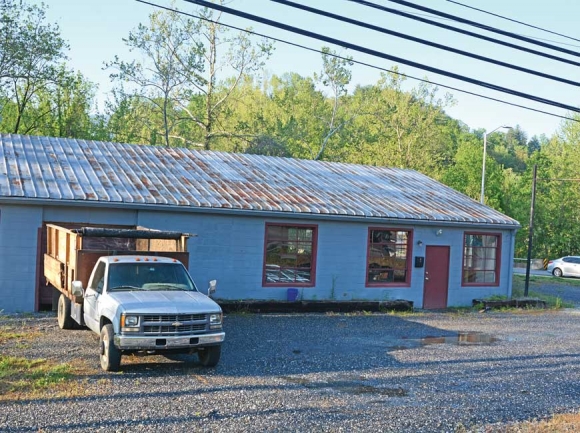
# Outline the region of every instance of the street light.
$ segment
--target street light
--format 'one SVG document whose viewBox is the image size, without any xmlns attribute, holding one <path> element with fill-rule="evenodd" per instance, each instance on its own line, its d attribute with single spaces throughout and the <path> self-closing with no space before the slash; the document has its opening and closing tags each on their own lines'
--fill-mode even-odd
<svg viewBox="0 0 580 433">
<path fill-rule="evenodd" d="M 482 175 L 481 185 L 480 202 L 482 204 L 484 203 L 484 199 L 485 177 L 486 154 L 487 140 L 487 136 L 492 133 L 498 130 L 503 128 L 506 129 L 512 129 L 512 127 L 510 126 L 503 125 L 496 128 L 490 132 L 488 133 L 484 133 L 483 137 L 484 141 L 483 152 Z"/>
</svg>

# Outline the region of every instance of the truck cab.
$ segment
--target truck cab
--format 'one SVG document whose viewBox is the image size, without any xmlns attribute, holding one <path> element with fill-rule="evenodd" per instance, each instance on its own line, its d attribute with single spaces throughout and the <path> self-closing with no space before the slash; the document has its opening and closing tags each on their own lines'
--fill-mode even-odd
<svg viewBox="0 0 580 433">
<path fill-rule="evenodd" d="M 222 310 L 209 296 L 215 289 L 215 281 L 211 282 L 207 295 L 199 291 L 183 264 L 176 259 L 158 256 L 114 255 L 100 257 L 93 268 L 87 287 L 83 289 L 81 281 L 73 281 L 72 294 L 76 297 L 82 297 L 82 320 L 85 325 L 100 336 L 100 349 L 101 367 L 108 372 L 119 369 L 122 354 L 142 351 L 147 353 L 180 352 L 197 353 L 203 366 L 215 366 L 219 360 L 225 335 L 222 329 Z"/>
</svg>

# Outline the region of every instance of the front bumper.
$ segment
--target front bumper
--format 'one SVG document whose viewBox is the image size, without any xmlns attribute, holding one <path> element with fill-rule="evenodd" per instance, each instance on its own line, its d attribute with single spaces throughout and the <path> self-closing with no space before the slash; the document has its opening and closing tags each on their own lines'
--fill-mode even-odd
<svg viewBox="0 0 580 433">
<path fill-rule="evenodd" d="M 195 347 L 200 347 L 221 344 L 225 338 L 225 332 L 218 333 L 183 336 L 143 336 L 115 335 L 114 339 L 114 343 L 117 348 L 123 350 L 152 350 L 175 349 Z"/>
</svg>

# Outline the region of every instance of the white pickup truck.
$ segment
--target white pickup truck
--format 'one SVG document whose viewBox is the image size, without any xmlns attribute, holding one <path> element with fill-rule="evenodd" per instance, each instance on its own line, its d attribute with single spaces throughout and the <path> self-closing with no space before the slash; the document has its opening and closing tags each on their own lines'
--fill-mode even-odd
<svg viewBox="0 0 580 433">
<path fill-rule="evenodd" d="M 100 336 L 100 364 L 105 371 L 116 371 L 120 367 L 122 355 L 139 352 L 144 354 L 197 353 L 202 366 L 212 367 L 218 364 L 225 335 L 222 328 L 222 309 L 209 296 L 217 289 L 215 280 L 210 281 L 207 295 L 199 291 L 181 260 L 188 261 L 189 257 L 186 248 L 188 234 L 139 228 L 135 229 L 85 228 L 76 229 L 47 224 L 47 250 L 44 263 L 44 273 L 48 283 L 60 292 L 57 308 L 58 325 L 62 329 L 71 329 L 79 325 L 85 325 Z"/>
<path fill-rule="evenodd" d="M 115 371 L 119 369 L 122 354 L 143 351 L 148 353 L 187 352 L 197 352 L 202 366 L 215 366 L 219 361 L 225 334 L 222 330 L 222 311 L 218 304 L 203 293 L 199 292 L 184 266 L 175 259 L 162 257 L 124 256 L 106 256 L 99 259 L 92 272 L 87 289 L 83 289 L 81 281 L 74 281 L 72 287 L 73 296 L 83 297 L 83 318 L 85 325 L 100 336 L 100 353 L 101 367 L 107 371 Z M 215 281 L 211 281 L 208 295 L 215 290 Z M 66 307 L 58 311 L 64 315 Z"/>
</svg>

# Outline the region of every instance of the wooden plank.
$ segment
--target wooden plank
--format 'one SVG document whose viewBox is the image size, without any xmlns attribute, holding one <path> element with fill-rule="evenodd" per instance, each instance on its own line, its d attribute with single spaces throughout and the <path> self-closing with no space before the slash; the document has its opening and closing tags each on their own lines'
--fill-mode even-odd
<svg viewBox="0 0 580 433">
<path fill-rule="evenodd" d="M 64 264 L 57 259 L 54 258 L 47 254 L 44 254 L 44 273 L 46 280 L 60 291 L 65 291 Z"/>
</svg>

